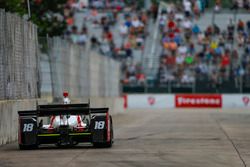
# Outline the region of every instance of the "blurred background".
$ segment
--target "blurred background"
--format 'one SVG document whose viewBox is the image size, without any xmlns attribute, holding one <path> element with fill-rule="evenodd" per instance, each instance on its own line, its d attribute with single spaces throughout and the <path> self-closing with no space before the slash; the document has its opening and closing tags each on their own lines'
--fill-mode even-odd
<svg viewBox="0 0 250 167">
<path fill-rule="evenodd" d="M 31 43 L 36 43 L 37 51 L 37 59 L 30 63 L 36 64 L 36 85 L 32 84 L 26 88 L 28 92 L 32 86 L 35 91 L 31 91 L 25 94 L 37 93 L 32 97 L 53 94 L 54 99 L 58 97 L 64 89 L 71 89 L 74 95 L 87 97 L 99 94 L 89 87 L 94 83 L 102 81 L 102 84 L 96 85 L 95 89 L 99 90 L 101 96 L 120 95 L 124 93 L 250 93 L 250 33 L 249 0 L 218 0 L 214 1 L 206 0 L 166 0 L 162 1 L 154 0 L 140 0 L 136 1 L 126 0 L 55 0 L 51 1 L 41 0 L 0 0 L 1 7 L 7 12 L 16 13 L 24 19 L 34 24 L 37 29 L 37 35 L 33 41 L 27 40 Z M 6 88 L 2 94 L 4 98 L 15 97 L 12 92 L 8 92 L 9 87 L 21 87 L 21 81 L 17 82 L 5 71 L 3 76 L 8 79 L 2 87 Z M 18 28 L 15 23 L 7 20 L 5 24 L 14 30 L 2 35 L 11 35 L 13 39 L 17 39 L 15 31 Z M 93 69 L 90 62 L 91 54 L 101 55 L 109 64 L 101 60 L 99 64 L 93 61 Z M 90 73 L 92 69 L 99 70 L 97 80 L 90 82 Z M 116 82 L 115 91 L 110 85 Z M 31 67 L 27 67 L 22 67 L 24 71 Z M 66 80 L 65 76 L 74 77 Z M 23 38 L 18 40 L 22 44 Z M 20 24 L 20 29 L 25 30 Z M 7 27 L 2 31 L 7 31 Z M 3 70 L 9 69 L 3 67 Z M 3 61 L 7 61 L 6 57 Z M 16 72 L 12 70 L 10 73 Z"/>
</svg>

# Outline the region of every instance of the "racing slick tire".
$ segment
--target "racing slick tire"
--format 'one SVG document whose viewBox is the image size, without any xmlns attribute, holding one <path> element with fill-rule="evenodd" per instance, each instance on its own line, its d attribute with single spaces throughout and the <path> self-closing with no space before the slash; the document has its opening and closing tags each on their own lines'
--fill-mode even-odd
<svg viewBox="0 0 250 167">
<path fill-rule="evenodd" d="M 39 148 L 38 147 L 38 145 L 23 145 L 19 144 L 19 149 L 22 150 L 31 150 Z"/>
</svg>

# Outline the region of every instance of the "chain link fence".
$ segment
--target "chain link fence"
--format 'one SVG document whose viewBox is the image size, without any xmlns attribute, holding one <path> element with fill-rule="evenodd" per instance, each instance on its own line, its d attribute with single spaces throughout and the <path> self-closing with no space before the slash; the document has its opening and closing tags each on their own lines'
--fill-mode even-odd
<svg viewBox="0 0 250 167">
<path fill-rule="evenodd" d="M 91 50 L 90 42 L 84 47 L 70 43 L 69 41 L 59 38 L 41 38 L 38 43 L 37 27 L 31 23 L 26 21 L 14 14 L 7 13 L 3 10 L 0 10 L 0 99 L 24 99 L 37 98 L 41 96 L 41 93 L 51 95 L 55 100 L 62 97 L 62 91 L 68 91 L 72 97 L 77 98 L 100 97 L 114 97 L 120 95 L 120 64 L 117 62 L 107 57 L 102 56 L 96 51 Z"/>
<path fill-rule="evenodd" d="M 0 99 L 22 99 L 35 98 L 39 97 L 39 66 L 38 47 L 37 30 L 36 26 L 24 20 L 18 16 L 14 14 L 7 13 L 3 10 L 0 9 Z"/>
<path fill-rule="evenodd" d="M 66 40 L 59 38 L 46 39 L 42 38 L 44 39 L 40 39 L 42 46 L 41 60 L 42 82 L 42 90 L 41 90 L 43 94 L 50 94 L 50 92 L 55 101 L 59 100 L 62 96 L 62 91 L 68 91 L 71 97 L 79 98 L 86 97 L 84 98 L 93 97 L 114 97 L 120 95 L 119 79 L 120 81 L 120 64 L 112 59 L 102 56 L 95 51 L 92 51 L 89 46 L 89 44 L 86 46 L 80 46 L 73 44 Z"/>
</svg>

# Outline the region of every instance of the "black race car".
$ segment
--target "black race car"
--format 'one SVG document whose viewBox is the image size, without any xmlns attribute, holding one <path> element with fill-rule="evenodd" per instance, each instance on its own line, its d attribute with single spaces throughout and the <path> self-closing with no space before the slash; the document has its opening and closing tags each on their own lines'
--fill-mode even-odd
<svg viewBox="0 0 250 167">
<path fill-rule="evenodd" d="M 38 105 L 37 110 L 29 111 L 19 111 L 19 126 L 18 141 L 20 149 L 31 149 L 38 148 L 39 145 L 46 144 L 55 144 L 58 146 L 71 146 L 76 145 L 79 143 L 92 143 L 94 147 L 112 147 L 113 139 L 113 129 L 112 118 L 110 114 L 108 108 L 90 108 L 88 104 L 63 104 L 61 105 Z M 76 124 L 74 124 L 74 120 L 76 117 Z M 56 125 L 55 120 L 57 120 Z"/>
</svg>

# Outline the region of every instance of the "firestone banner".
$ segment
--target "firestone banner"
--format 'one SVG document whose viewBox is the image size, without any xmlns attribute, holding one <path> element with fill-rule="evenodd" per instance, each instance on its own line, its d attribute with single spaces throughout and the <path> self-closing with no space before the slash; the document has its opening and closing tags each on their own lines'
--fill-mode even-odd
<svg viewBox="0 0 250 167">
<path fill-rule="evenodd" d="M 175 102 L 176 108 L 221 108 L 222 106 L 222 97 L 221 95 L 213 94 L 178 94 L 176 95 L 175 96 Z"/>
</svg>

